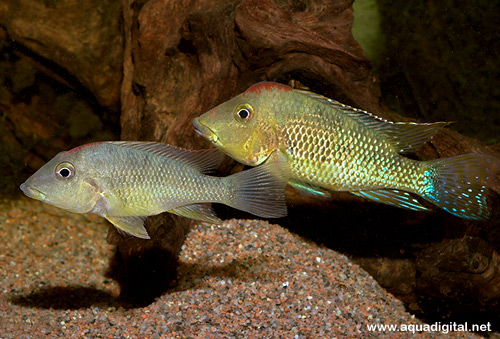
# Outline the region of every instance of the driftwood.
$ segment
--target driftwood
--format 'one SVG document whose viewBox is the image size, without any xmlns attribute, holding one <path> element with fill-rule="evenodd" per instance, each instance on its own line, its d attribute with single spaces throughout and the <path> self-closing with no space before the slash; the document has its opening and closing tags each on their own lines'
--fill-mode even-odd
<svg viewBox="0 0 500 339">
<path fill-rule="evenodd" d="M 194 133 L 192 119 L 261 80 L 287 82 L 297 80 L 314 91 L 393 120 L 403 119 L 380 104 L 380 88 L 371 73 L 370 65 L 351 33 L 353 14 L 350 1 L 241 0 L 237 1 L 198 0 L 179 2 L 165 0 L 149 1 L 123 0 L 121 6 L 123 32 L 119 35 L 116 29 L 120 10 L 114 9 L 110 26 L 117 36 L 97 36 L 100 53 L 106 57 L 96 62 L 95 50 L 71 54 L 64 39 L 53 41 L 43 34 L 33 35 L 34 30 L 44 30 L 40 25 L 22 32 L 14 20 L 7 20 L 9 13 L 0 13 L 8 38 L 13 39 L 56 65 L 55 73 L 63 70 L 79 81 L 107 108 L 121 106 L 121 137 L 125 140 L 156 140 L 192 149 L 209 148 L 209 143 Z M 450 299 L 466 296 L 468 308 L 496 307 L 500 298 L 498 253 L 500 218 L 498 209 L 494 209 L 491 220 L 482 224 L 456 218 L 445 213 L 415 213 L 371 203 L 347 194 L 336 194 L 329 200 L 303 197 L 290 188 L 287 192 L 291 216 L 276 222 L 303 235 L 351 255 L 384 286 L 407 302 L 412 310 L 425 309 L 417 303 L 419 295 Z M 178 254 L 193 221 L 167 214 L 147 219 L 147 227 L 152 237 L 152 241 L 124 238 L 111 227 L 107 241 L 117 245 L 117 256 L 112 274 L 122 285 L 122 293 L 141 302 L 147 302 L 161 293 L 175 281 Z M 447 129 L 439 134 L 416 155 L 423 159 L 444 157 L 471 152 L 485 152 L 499 157 L 498 148 L 488 147 Z M 498 206 L 500 186 L 496 181 L 490 198 L 493 206 Z M 224 217 L 249 216 L 223 208 L 217 211 Z M 122 75 L 118 74 L 117 60 L 123 60 Z M 56 5 L 46 11 L 63 11 L 62 5 Z M 233 161 L 226 166 L 226 173 L 236 167 Z M 28 7 L 33 1 L 20 1 Z M 102 46 L 110 47 L 105 54 Z"/>
</svg>

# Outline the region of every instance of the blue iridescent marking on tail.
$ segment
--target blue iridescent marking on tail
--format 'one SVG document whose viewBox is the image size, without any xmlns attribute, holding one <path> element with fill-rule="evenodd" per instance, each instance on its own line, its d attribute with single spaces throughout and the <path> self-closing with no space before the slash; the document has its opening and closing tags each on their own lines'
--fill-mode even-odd
<svg viewBox="0 0 500 339">
<path fill-rule="evenodd" d="M 486 220 L 490 213 L 487 204 L 486 192 L 488 183 L 492 180 L 495 171 L 494 169 L 497 164 L 492 158 L 483 154 L 468 154 L 454 157 L 434 160 L 428 162 L 428 169 L 424 172 L 423 189 L 422 196 L 436 205 L 450 213 L 463 218 L 479 220 Z"/>
</svg>

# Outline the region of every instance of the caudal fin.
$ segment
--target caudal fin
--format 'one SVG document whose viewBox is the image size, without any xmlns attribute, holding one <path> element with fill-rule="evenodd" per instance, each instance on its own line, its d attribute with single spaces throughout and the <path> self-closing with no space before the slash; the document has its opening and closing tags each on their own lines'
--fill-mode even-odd
<svg viewBox="0 0 500 339">
<path fill-rule="evenodd" d="M 264 218 L 277 218 L 287 216 L 287 211 L 284 192 L 286 184 L 286 179 L 282 177 L 279 162 L 270 162 L 251 169 L 236 173 L 226 178 L 229 182 L 233 192 L 231 200 L 224 203 L 234 208 L 245 211 Z"/>
<path fill-rule="evenodd" d="M 429 169 L 425 172 L 426 180 L 423 197 L 450 213 L 463 218 L 481 220 L 486 220 L 490 213 L 487 205 L 486 192 L 489 182 L 493 179 L 496 174 L 499 160 L 483 154 L 468 154 L 459 156 L 429 161 Z"/>
</svg>

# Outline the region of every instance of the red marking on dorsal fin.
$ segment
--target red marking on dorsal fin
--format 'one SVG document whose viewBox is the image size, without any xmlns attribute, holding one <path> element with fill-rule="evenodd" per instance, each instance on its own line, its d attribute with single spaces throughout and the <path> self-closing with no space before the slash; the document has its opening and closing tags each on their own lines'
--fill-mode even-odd
<svg viewBox="0 0 500 339">
<path fill-rule="evenodd" d="M 95 146 L 99 144 L 101 144 L 104 142 L 95 142 L 93 143 L 85 144 L 74 148 L 68 151 L 67 150 L 67 154 L 75 153 L 76 152 L 83 148 L 91 146 Z"/>
<path fill-rule="evenodd" d="M 243 96 L 250 93 L 257 94 L 259 94 L 264 91 L 280 90 L 285 91 L 292 91 L 292 88 L 286 85 L 274 82 L 260 82 L 253 85 L 246 90 L 243 94 Z"/>
</svg>

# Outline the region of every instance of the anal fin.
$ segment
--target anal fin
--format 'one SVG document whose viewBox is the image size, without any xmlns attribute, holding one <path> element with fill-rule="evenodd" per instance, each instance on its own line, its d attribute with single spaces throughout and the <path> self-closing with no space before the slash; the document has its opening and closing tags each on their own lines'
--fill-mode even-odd
<svg viewBox="0 0 500 339">
<path fill-rule="evenodd" d="M 199 204 L 195 204 L 187 205 L 175 208 L 167 211 L 168 212 L 185 217 L 210 223 L 220 224 L 223 221 L 217 217 L 209 204 L 201 203 Z"/>
<path fill-rule="evenodd" d="M 359 191 L 355 191 L 349 192 L 355 195 L 386 204 L 397 207 L 402 208 L 419 211 L 428 210 L 430 209 L 421 204 L 411 193 L 403 191 L 397 190 L 386 190 L 380 189 L 382 190 Z"/>
<path fill-rule="evenodd" d="M 127 217 L 105 217 L 108 221 L 112 223 L 119 231 L 129 234 L 142 239 L 150 239 L 150 238 L 144 225 L 144 221 L 146 217 L 136 216 L 129 216 Z"/>
</svg>

